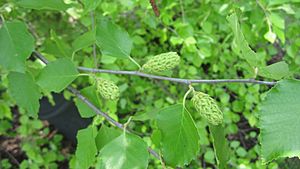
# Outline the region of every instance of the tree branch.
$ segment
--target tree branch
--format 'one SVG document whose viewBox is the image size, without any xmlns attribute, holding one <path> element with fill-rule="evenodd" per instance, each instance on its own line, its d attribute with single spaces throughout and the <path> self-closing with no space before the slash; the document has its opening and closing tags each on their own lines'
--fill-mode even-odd
<svg viewBox="0 0 300 169">
<path fill-rule="evenodd" d="M 248 83 L 273 86 L 278 82 L 268 81 L 263 81 L 252 79 L 190 79 L 176 78 L 161 76 L 149 74 L 137 71 L 130 71 L 116 70 L 96 69 L 84 67 L 78 67 L 78 70 L 87 72 L 98 73 L 118 74 L 123 75 L 127 75 L 138 76 L 152 79 L 163 80 L 179 83 L 187 84 L 188 85 L 194 83 L 218 84 L 221 83 Z M 35 51 L 33 53 L 41 60 L 45 63 L 47 63 L 47 61 L 44 56 L 43 56 L 39 53 Z"/>
<path fill-rule="evenodd" d="M 174 78 L 170 77 L 160 76 L 144 73 L 137 71 L 125 71 L 113 70 L 97 69 L 82 67 L 78 67 L 78 70 L 87 72 L 100 73 L 119 74 L 124 75 L 128 75 L 139 76 L 148 78 L 152 79 L 163 80 L 180 83 L 186 84 L 199 83 L 206 83 L 210 84 L 225 83 L 251 83 L 256 84 L 269 85 L 271 86 L 276 84 L 276 82 L 266 81 L 261 81 L 253 79 L 212 79 L 214 80 L 208 79 L 190 79 Z"/>
<path fill-rule="evenodd" d="M 70 86 L 66 88 L 89 107 L 97 114 L 102 116 L 108 121 L 120 129 L 129 131 L 128 129 L 124 128 L 124 125 L 116 121 L 111 117 L 107 114 L 103 112 L 99 109 L 85 97 L 76 89 Z M 34 51 L 33 54 L 44 63 L 47 64 L 48 62 L 46 58 L 41 54 L 36 51 Z M 160 160 L 160 158 L 159 154 L 149 147 L 148 148 L 148 152 L 153 155 L 153 156 L 159 160 Z"/>
</svg>

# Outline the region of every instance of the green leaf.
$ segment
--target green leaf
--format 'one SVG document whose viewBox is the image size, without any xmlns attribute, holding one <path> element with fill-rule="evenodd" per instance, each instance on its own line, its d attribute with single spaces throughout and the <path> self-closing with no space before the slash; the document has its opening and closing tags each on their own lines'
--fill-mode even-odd
<svg viewBox="0 0 300 169">
<path fill-rule="evenodd" d="M 99 5 L 101 1 L 102 0 L 82 0 L 82 2 L 84 5 L 84 13 L 85 13 L 95 10 Z"/>
<path fill-rule="evenodd" d="M 285 25 L 284 18 L 283 18 L 279 15 L 275 13 L 271 13 L 270 16 L 269 16 L 273 26 L 275 26 L 281 29 L 284 29 L 285 27 Z"/>
<path fill-rule="evenodd" d="M 262 102 L 260 116 L 260 127 L 261 131 L 260 135 L 261 149 L 261 154 L 264 161 L 267 162 L 280 157 L 293 157 L 295 156 L 300 157 L 300 124 L 300 106 L 299 102 L 300 98 L 300 80 L 283 80 L 278 82 L 276 86 L 271 89 L 268 93 L 264 101 Z"/>
<path fill-rule="evenodd" d="M 101 151 L 100 152 L 99 159 L 100 157 L 99 162 L 96 167 L 96 168 L 105 169 L 129 169 L 133 168 L 140 169 L 146 169 L 148 165 L 148 162 L 149 154 L 147 150 L 147 145 L 140 137 L 126 133 L 124 131 L 124 133 L 103 147 Z"/>
<path fill-rule="evenodd" d="M 1 28 L 0 29 L 0 66 L 2 66 L 6 69 L 12 71 L 23 72 L 24 74 L 25 68 L 25 62 L 26 60 L 30 55 L 34 49 L 34 40 L 32 36 L 28 31 L 25 24 L 22 22 L 18 21 L 14 21 L 12 22 L 5 22 Z"/>
<path fill-rule="evenodd" d="M 80 36 L 72 43 L 73 51 L 76 52 L 83 48 L 87 47 L 95 43 L 95 31 L 90 31 L 85 33 Z"/>
<path fill-rule="evenodd" d="M 89 128 L 83 129 L 78 131 L 77 136 L 77 146 L 76 153 L 75 153 L 77 165 L 79 165 L 81 169 L 87 169 L 94 164 L 96 158 L 97 150 L 96 144 L 94 139 L 96 134 L 95 129 L 96 128 L 91 127 L 87 127 Z"/>
<path fill-rule="evenodd" d="M 106 18 L 102 18 L 97 22 L 96 33 L 96 42 L 98 46 L 99 46 L 101 50 L 103 55 L 105 55 L 120 58 L 129 58 L 130 56 L 131 51 L 132 47 L 132 41 L 129 36 L 127 32 L 122 29 L 118 26 L 113 23 Z"/>
<path fill-rule="evenodd" d="M 258 55 L 251 49 L 242 32 L 241 29 L 236 13 L 232 13 L 227 19 L 233 31 L 235 39 L 235 42 L 238 49 L 238 51 L 240 51 L 243 58 L 252 66 L 257 66 L 260 59 Z"/>
<path fill-rule="evenodd" d="M 271 31 L 270 29 L 268 32 L 264 34 L 264 38 L 269 41 L 269 42 L 273 44 L 275 42 L 276 38 L 276 34 Z"/>
<path fill-rule="evenodd" d="M 59 37 L 56 34 L 52 29 L 50 32 L 51 36 L 51 40 L 53 40 L 55 42 L 56 46 L 56 50 L 58 49 L 63 56 L 57 56 L 60 57 L 71 57 L 72 55 L 72 48 L 68 45 L 70 44 L 68 44 Z"/>
<path fill-rule="evenodd" d="M 158 115 L 157 120 L 158 127 L 161 132 L 162 136 L 162 152 L 165 162 L 169 165 L 174 167 L 178 166 L 182 166 L 187 164 L 194 158 L 196 158 L 200 148 L 200 144 L 198 132 L 193 120 L 189 112 L 184 109 L 182 103 L 177 105 L 171 106 L 161 110 Z"/>
<path fill-rule="evenodd" d="M 227 142 L 224 131 L 224 127 L 220 125 L 217 126 L 213 125 L 209 125 L 209 127 L 211 134 L 216 157 L 218 165 L 218 168 L 223 169 L 229 168 L 228 167 L 227 162 L 229 161 L 230 157 L 230 149 Z"/>
<path fill-rule="evenodd" d="M 98 150 L 101 150 L 105 145 L 113 140 L 122 134 L 122 132 L 121 131 L 114 128 L 108 127 L 106 125 L 102 125 L 97 135 L 95 141 L 96 139 L 96 143 Z"/>
<path fill-rule="evenodd" d="M 28 74 L 21 73 L 15 72 L 11 72 L 8 77 L 9 83 L 9 84 L 8 88 L 11 95 L 15 100 L 17 104 L 17 105 L 23 108 L 28 112 L 30 116 L 35 117 L 37 117 L 40 105 L 39 102 L 41 95 L 39 88 L 36 84 L 32 77 Z"/>
<path fill-rule="evenodd" d="M 52 91 L 56 92 L 60 92 L 67 87 L 70 83 L 76 79 L 79 74 L 76 68 L 72 62 L 72 61 L 66 58 L 60 58 L 62 59 L 58 59 L 55 61 L 50 63 L 42 70 L 37 79 L 37 84 L 47 91 L 51 92 Z"/>
<path fill-rule="evenodd" d="M 63 0 L 20 0 L 16 2 L 18 3 L 17 4 L 25 8 L 36 9 L 40 10 L 44 9 L 53 10 L 57 10 L 62 11 L 68 9 L 70 6 L 66 4 L 65 4 Z"/>
<path fill-rule="evenodd" d="M 258 74 L 261 76 L 277 80 L 279 80 L 288 75 L 290 74 L 288 65 L 285 61 L 281 61 L 265 67 L 260 68 Z"/>
<path fill-rule="evenodd" d="M 135 115 L 133 116 L 132 120 L 139 121 L 145 121 L 155 119 L 158 113 L 158 111 L 154 109 L 152 110 L 141 114 Z"/>
<path fill-rule="evenodd" d="M 90 86 L 85 88 L 80 91 L 83 96 L 84 96 L 90 101 L 97 107 L 99 108 L 100 107 L 99 100 L 97 95 L 96 88 L 94 86 Z M 93 109 L 92 109 L 79 99 L 77 97 L 75 100 L 75 103 L 81 116 L 81 117 L 85 118 L 89 118 L 95 116 L 96 114 Z"/>
</svg>

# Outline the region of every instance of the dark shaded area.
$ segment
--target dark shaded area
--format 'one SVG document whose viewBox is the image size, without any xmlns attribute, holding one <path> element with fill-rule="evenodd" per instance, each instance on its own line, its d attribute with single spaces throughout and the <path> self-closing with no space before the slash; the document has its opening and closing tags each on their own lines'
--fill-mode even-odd
<svg viewBox="0 0 300 169">
<path fill-rule="evenodd" d="M 46 120 L 52 125 L 69 140 L 73 142 L 74 143 L 76 143 L 76 137 L 77 131 L 83 128 L 85 128 L 91 123 L 92 119 L 85 119 L 81 118 L 79 113 L 74 103 L 71 101 L 66 100 L 62 94 L 53 94 L 53 98 L 55 102 L 54 106 L 49 102 L 47 98 L 42 98 L 40 102 L 41 106 L 39 113 L 39 118 L 42 120 Z"/>
</svg>

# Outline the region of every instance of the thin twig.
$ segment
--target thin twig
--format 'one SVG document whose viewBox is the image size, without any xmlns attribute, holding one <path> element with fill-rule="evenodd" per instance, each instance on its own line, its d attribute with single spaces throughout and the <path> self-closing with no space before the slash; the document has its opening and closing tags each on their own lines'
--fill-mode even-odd
<svg viewBox="0 0 300 169">
<path fill-rule="evenodd" d="M 160 13 L 156 3 L 155 0 L 150 0 L 150 3 L 154 12 L 157 17 L 159 17 Z"/>
<path fill-rule="evenodd" d="M 180 83 L 186 84 L 188 85 L 194 83 L 206 83 L 210 84 L 225 83 L 251 83 L 256 84 L 269 85 L 271 86 L 276 84 L 276 82 L 266 81 L 261 81 L 253 79 L 190 79 L 174 78 L 170 77 L 160 76 L 144 73 L 137 71 L 125 71 L 100 69 L 96 69 L 83 67 L 78 67 L 78 70 L 87 72 L 100 73 L 118 74 L 127 75 L 139 76 L 148 78 L 152 79 L 163 80 Z"/>
<path fill-rule="evenodd" d="M 99 109 L 85 97 L 76 89 L 70 86 L 66 88 L 89 107 L 97 114 L 102 116 L 108 121 L 114 125 L 122 130 L 124 130 L 124 125 L 116 121 L 111 117 L 107 114 L 103 112 Z M 47 59 L 42 55 L 39 53 L 35 51 L 34 52 L 35 56 L 39 59 L 46 64 L 48 63 Z M 148 148 L 148 152 L 153 155 L 153 156 L 159 160 L 160 160 L 160 156 L 152 149 L 149 146 Z"/>
<path fill-rule="evenodd" d="M 94 65 L 96 69 L 98 67 L 97 60 L 97 56 L 96 45 L 94 42 L 93 47 L 93 51 Z M 91 21 L 92 31 L 96 30 L 95 29 L 95 18 L 94 13 L 92 10 L 90 13 Z"/>
<path fill-rule="evenodd" d="M 185 13 L 183 5 L 183 1 L 181 0 L 180 1 L 180 5 L 182 18 L 182 20 L 185 24 Z"/>
<path fill-rule="evenodd" d="M 9 152 L 5 150 L 5 149 L 0 147 L 0 151 L 2 151 L 7 154 L 7 155 L 12 161 L 14 163 L 18 166 L 20 166 L 20 164 L 18 160 Z M 1 165 L 0 167 L 1 169 Z"/>
</svg>

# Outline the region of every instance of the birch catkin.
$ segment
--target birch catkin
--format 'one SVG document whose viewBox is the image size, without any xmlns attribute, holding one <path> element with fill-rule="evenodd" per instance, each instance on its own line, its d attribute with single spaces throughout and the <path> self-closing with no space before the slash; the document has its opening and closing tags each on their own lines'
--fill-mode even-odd
<svg viewBox="0 0 300 169">
<path fill-rule="evenodd" d="M 120 95 L 120 91 L 118 86 L 111 81 L 104 79 L 97 79 L 96 82 L 97 87 L 97 91 L 104 99 L 109 100 L 118 100 Z"/>
<path fill-rule="evenodd" d="M 193 104 L 196 109 L 200 114 L 203 118 L 207 119 L 208 122 L 213 125 L 217 125 L 222 124 L 223 120 L 223 114 L 221 110 L 219 108 L 215 100 L 208 95 L 204 93 L 200 92 L 194 92 L 194 95 L 192 99 Z"/>
<path fill-rule="evenodd" d="M 175 52 L 170 52 L 166 53 L 163 53 L 155 56 L 149 60 L 142 66 L 142 70 L 146 72 L 153 73 L 157 73 L 172 69 L 178 65 L 180 61 L 180 56 Z"/>
</svg>

